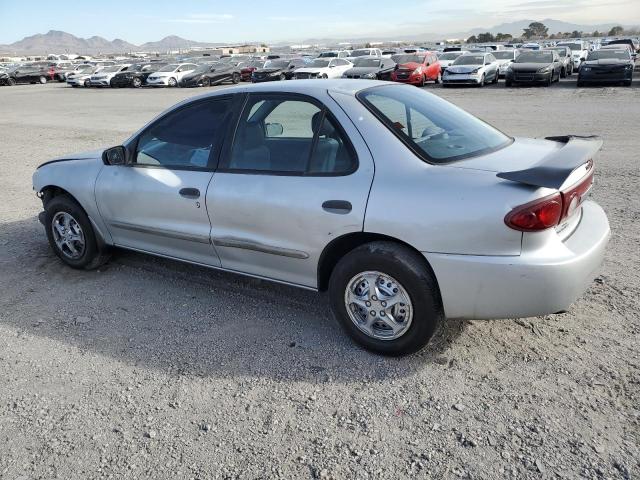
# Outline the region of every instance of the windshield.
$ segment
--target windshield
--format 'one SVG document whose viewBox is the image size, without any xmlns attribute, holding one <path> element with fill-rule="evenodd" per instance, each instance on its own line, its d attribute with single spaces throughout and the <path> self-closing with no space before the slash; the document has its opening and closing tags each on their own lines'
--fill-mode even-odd
<svg viewBox="0 0 640 480">
<path fill-rule="evenodd" d="M 354 66 L 357 67 L 379 67 L 381 62 L 379 59 L 371 58 L 362 58 L 355 60 Z"/>
<path fill-rule="evenodd" d="M 589 52 L 587 59 L 589 61 L 593 60 L 608 59 L 615 59 L 628 60 L 631 58 L 628 50 L 606 49 L 602 49 L 595 51 Z"/>
<path fill-rule="evenodd" d="M 484 65 L 484 55 L 462 55 L 456 59 L 453 63 L 453 65 Z"/>
<path fill-rule="evenodd" d="M 177 69 L 179 65 L 177 64 L 168 64 L 157 71 L 160 72 L 172 72 Z"/>
<path fill-rule="evenodd" d="M 371 51 L 369 50 L 356 50 L 352 52 L 350 56 L 353 57 L 366 56 L 371 55 Z"/>
<path fill-rule="evenodd" d="M 383 123 L 419 155 L 434 163 L 444 163 L 494 150 L 508 145 L 511 141 L 509 137 L 473 116 L 450 103 L 424 91 L 390 85 L 365 89 L 356 96 L 379 117 Z"/>
<path fill-rule="evenodd" d="M 330 62 L 330 60 L 324 60 L 316 59 L 311 63 L 310 67 L 323 68 L 328 67 Z"/>
<path fill-rule="evenodd" d="M 514 58 L 514 52 L 512 51 L 506 50 L 508 51 L 496 51 L 492 53 L 496 59 L 501 60 L 505 60 Z"/>
<path fill-rule="evenodd" d="M 572 43 L 568 44 L 564 44 L 561 46 L 567 46 L 573 51 L 579 51 L 583 50 L 583 48 L 582 44 L 578 43 Z"/>
<path fill-rule="evenodd" d="M 541 63 L 545 64 L 552 63 L 553 59 L 553 55 L 550 53 L 525 52 L 517 56 L 516 63 Z"/>
<path fill-rule="evenodd" d="M 288 60 L 269 60 L 271 61 L 267 61 L 264 65 L 264 68 L 276 68 L 280 69 L 285 68 L 288 66 L 289 62 Z"/>
<path fill-rule="evenodd" d="M 460 56 L 462 54 L 459 52 L 448 52 L 441 54 L 439 57 L 440 60 L 454 60 Z"/>
<path fill-rule="evenodd" d="M 405 55 L 395 55 L 390 58 L 398 64 L 411 63 L 423 63 L 425 56 L 421 55 L 403 54 Z"/>
<path fill-rule="evenodd" d="M 556 47 L 554 48 L 549 48 L 546 50 L 550 50 L 555 51 L 561 56 L 566 56 L 567 54 L 566 47 Z"/>
<path fill-rule="evenodd" d="M 335 52 L 323 52 L 317 57 L 320 58 L 330 58 L 337 57 L 339 53 Z"/>
</svg>

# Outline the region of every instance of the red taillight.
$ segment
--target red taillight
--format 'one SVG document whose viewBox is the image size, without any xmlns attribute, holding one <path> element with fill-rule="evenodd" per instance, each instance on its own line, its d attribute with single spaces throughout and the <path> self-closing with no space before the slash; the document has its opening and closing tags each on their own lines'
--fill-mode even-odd
<svg viewBox="0 0 640 480">
<path fill-rule="evenodd" d="M 562 214 L 562 198 L 560 192 L 553 195 L 518 207 L 512 210 L 505 218 L 505 223 L 510 227 L 517 230 L 528 232 L 544 230 L 556 226 L 560 221 Z"/>
<path fill-rule="evenodd" d="M 505 218 L 505 222 L 509 227 L 520 231 L 529 232 L 540 231 L 557 226 L 561 221 L 573 214 L 582 203 L 593 183 L 593 172 L 592 163 L 587 166 L 589 173 L 576 184 L 562 191 L 535 201 L 514 208 Z"/>
</svg>

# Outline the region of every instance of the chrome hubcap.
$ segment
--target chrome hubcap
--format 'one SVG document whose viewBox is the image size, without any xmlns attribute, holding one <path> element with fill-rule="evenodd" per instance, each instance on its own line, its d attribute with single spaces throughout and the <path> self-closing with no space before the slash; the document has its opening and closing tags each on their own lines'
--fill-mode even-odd
<svg viewBox="0 0 640 480">
<path fill-rule="evenodd" d="M 366 271 L 355 276 L 348 282 L 344 300 L 349 317 L 358 328 L 370 337 L 381 340 L 393 340 L 403 335 L 411 325 L 413 314 L 412 303 L 408 294 L 404 287 L 392 277 L 377 271 Z"/>
<path fill-rule="evenodd" d="M 51 227 L 54 241 L 63 255 L 71 259 L 78 259 L 84 254 L 85 248 L 85 238 L 82 229 L 76 219 L 67 212 L 57 212 L 52 219 Z"/>
</svg>

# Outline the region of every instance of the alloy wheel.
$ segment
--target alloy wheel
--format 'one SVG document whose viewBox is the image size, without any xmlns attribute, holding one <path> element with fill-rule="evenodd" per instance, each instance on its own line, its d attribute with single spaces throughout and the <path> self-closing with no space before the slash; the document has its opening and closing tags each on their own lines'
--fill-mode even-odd
<svg viewBox="0 0 640 480">
<path fill-rule="evenodd" d="M 366 271 L 355 276 L 348 282 L 344 297 L 345 306 L 350 319 L 360 331 L 373 338 L 380 340 L 394 340 L 406 333 L 412 323 L 413 315 L 413 304 L 405 288 L 395 279 L 389 275 L 378 271 Z"/>
<path fill-rule="evenodd" d="M 53 236 L 56 245 L 63 255 L 71 259 L 78 259 L 84 254 L 85 248 L 85 236 L 80 225 L 73 216 L 66 212 L 57 212 L 54 216 L 51 223 L 51 229 Z"/>
</svg>

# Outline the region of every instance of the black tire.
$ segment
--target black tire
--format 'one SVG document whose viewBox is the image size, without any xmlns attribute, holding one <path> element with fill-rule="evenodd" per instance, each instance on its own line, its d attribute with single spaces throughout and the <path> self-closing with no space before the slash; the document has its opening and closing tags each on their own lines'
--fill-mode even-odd
<svg viewBox="0 0 640 480">
<path fill-rule="evenodd" d="M 279 81 L 285 81 L 286 79 L 286 77 L 284 73 L 281 73 L 279 76 Z"/>
<path fill-rule="evenodd" d="M 480 81 L 478 85 L 479 89 L 480 88 L 484 87 L 485 83 L 485 78 L 486 80 L 485 74 L 482 74 L 481 80 Z"/>
<path fill-rule="evenodd" d="M 583 87 L 584 85 L 584 83 L 579 80 L 577 82 L 577 87 Z"/>
<path fill-rule="evenodd" d="M 498 71 L 496 71 L 494 77 L 493 82 L 492 80 L 492 84 L 497 84 L 499 80 L 499 75 Z"/>
<path fill-rule="evenodd" d="M 632 85 L 632 80 L 628 80 L 623 82 L 623 85 L 628 87 Z"/>
<path fill-rule="evenodd" d="M 90 88 L 91 86 L 90 80 L 88 79 L 84 81 L 83 84 L 85 88 Z"/>
<path fill-rule="evenodd" d="M 439 73 L 438 74 L 434 81 L 435 84 L 440 84 L 442 81 L 442 75 L 443 74 Z"/>
<path fill-rule="evenodd" d="M 208 87 L 212 85 L 211 79 L 210 79 L 207 77 L 203 77 L 201 81 L 201 86 L 204 87 Z"/>
<path fill-rule="evenodd" d="M 17 82 L 16 81 L 15 79 L 10 77 L 7 81 L 7 85 L 10 86 L 15 86 Z"/>
<path fill-rule="evenodd" d="M 45 206 L 45 228 L 48 241 L 55 254 L 66 264 L 72 268 L 89 270 L 97 268 L 106 262 L 109 257 L 109 252 L 99 248 L 93 228 L 88 217 L 80 205 L 68 196 L 64 195 L 60 195 L 52 198 Z M 58 212 L 65 212 L 71 215 L 75 219 L 82 229 L 84 235 L 85 245 L 84 252 L 79 258 L 75 259 L 69 257 L 62 252 L 56 243 L 53 237 L 52 226 L 52 222 L 55 216 Z"/>
<path fill-rule="evenodd" d="M 505 87 L 512 87 L 512 81 L 510 80 L 505 80 Z"/>
<path fill-rule="evenodd" d="M 109 81 L 109 86 L 112 88 L 116 88 L 115 82 L 113 78 Z"/>
<path fill-rule="evenodd" d="M 339 261 L 332 273 L 329 284 L 329 299 L 332 311 L 336 319 L 353 339 L 367 349 L 384 355 L 397 356 L 414 353 L 425 347 L 444 318 L 441 299 L 437 283 L 431 271 L 420 254 L 394 242 L 382 241 L 363 245 L 350 252 Z M 413 306 L 413 319 L 406 332 L 397 338 L 390 340 L 378 339 L 361 331 L 350 318 L 344 300 L 347 287 L 352 278 L 366 271 L 377 271 L 394 278 L 401 284 L 408 294 Z"/>
<path fill-rule="evenodd" d="M 548 80 L 545 82 L 545 86 L 548 87 L 552 86 L 554 74 L 552 71 L 551 73 Z"/>
<path fill-rule="evenodd" d="M 562 68 L 561 70 L 560 77 L 562 78 L 566 78 L 567 75 L 566 72 L 565 68 Z"/>
<path fill-rule="evenodd" d="M 132 80 L 132 87 L 134 88 L 138 88 L 142 87 L 142 81 L 140 78 L 136 77 L 135 76 Z"/>
<path fill-rule="evenodd" d="M 177 87 L 178 85 L 178 83 L 176 79 L 172 77 L 168 80 L 168 87 L 172 87 L 170 88 Z"/>
<path fill-rule="evenodd" d="M 234 73 L 232 74 L 232 78 L 231 80 L 233 84 L 237 84 L 240 83 L 240 74 L 236 73 Z M 286 77 L 285 78 L 286 80 Z"/>
<path fill-rule="evenodd" d="M 45 84 L 47 83 L 47 79 L 46 76 L 40 76 L 38 81 L 39 81 L 40 84 Z"/>
</svg>

